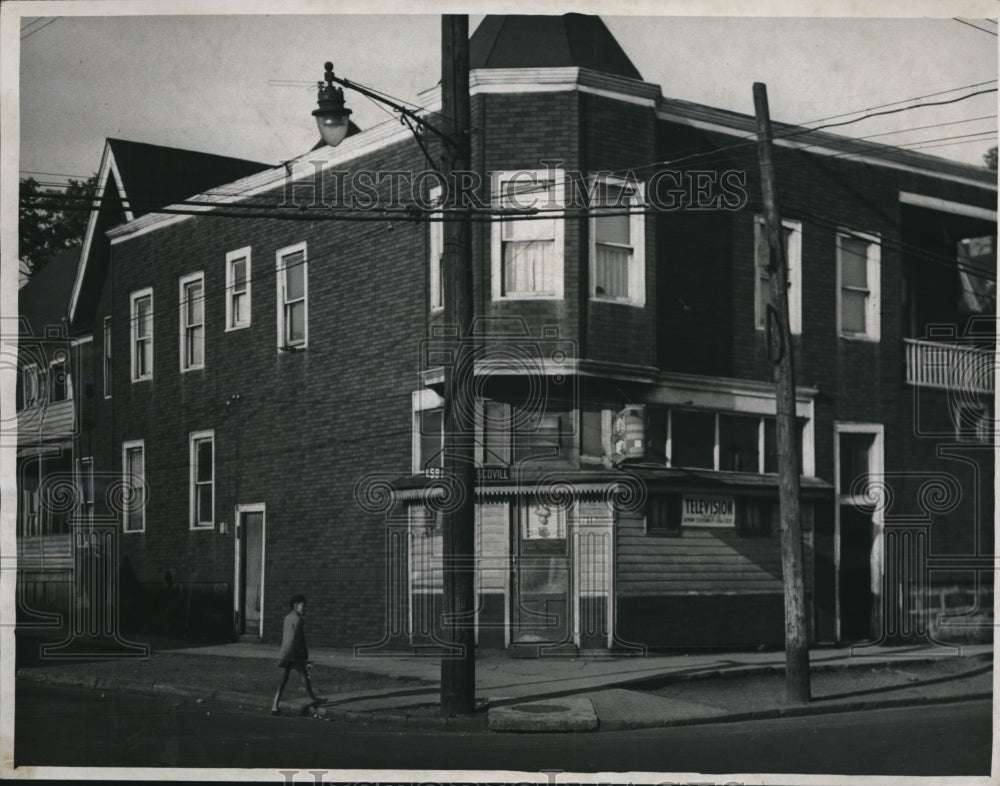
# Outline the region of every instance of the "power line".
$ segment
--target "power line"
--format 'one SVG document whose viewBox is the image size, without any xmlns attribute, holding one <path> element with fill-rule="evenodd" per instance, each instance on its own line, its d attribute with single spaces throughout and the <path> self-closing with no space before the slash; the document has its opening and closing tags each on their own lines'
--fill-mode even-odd
<svg viewBox="0 0 1000 786">
<path fill-rule="evenodd" d="M 971 23 L 956 17 L 953 17 L 952 19 L 962 24 L 970 27 L 993 36 L 997 37 L 997 33 L 987 29 L 983 28 Z"/>
<path fill-rule="evenodd" d="M 801 122 L 785 133 L 774 133 L 773 140 L 778 141 L 829 128 L 849 125 L 874 117 L 899 113 L 925 107 L 957 103 L 986 93 L 997 92 L 997 88 L 982 90 L 944 101 L 919 103 L 911 106 L 900 107 L 896 105 L 947 94 L 960 90 L 996 83 L 999 80 L 994 79 L 915 97 L 832 116 L 815 121 L 805 122 L 821 122 L 864 112 L 868 113 L 861 117 L 838 123 L 827 123 L 811 128 L 800 127 L 806 124 Z M 660 166 L 672 166 L 692 159 L 707 158 L 704 164 L 710 164 L 720 160 L 719 154 L 756 145 L 756 132 L 740 137 L 740 141 L 720 147 L 708 148 L 696 148 L 688 154 L 675 158 L 639 164 L 618 169 L 615 173 L 630 172 Z M 892 110 L 876 111 L 887 107 L 898 107 Z"/>
<path fill-rule="evenodd" d="M 57 21 L 60 17 L 53 17 L 40 26 L 35 28 L 24 34 L 20 37 L 22 41 L 40 31 L 46 27 Z"/>
</svg>

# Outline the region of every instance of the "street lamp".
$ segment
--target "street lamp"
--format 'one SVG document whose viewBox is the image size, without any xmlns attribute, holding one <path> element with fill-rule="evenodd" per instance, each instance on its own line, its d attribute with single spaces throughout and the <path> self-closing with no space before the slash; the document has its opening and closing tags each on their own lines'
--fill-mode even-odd
<svg viewBox="0 0 1000 786">
<path fill-rule="evenodd" d="M 325 75 L 326 85 L 320 83 L 318 93 L 318 108 L 311 113 L 316 119 L 319 131 L 324 142 L 331 147 L 337 147 L 346 136 L 349 128 L 349 117 L 351 110 L 346 108 L 344 102 L 343 89 L 334 86 L 334 78 L 333 66 L 332 62 L 325 62 Z"/>
</svg>

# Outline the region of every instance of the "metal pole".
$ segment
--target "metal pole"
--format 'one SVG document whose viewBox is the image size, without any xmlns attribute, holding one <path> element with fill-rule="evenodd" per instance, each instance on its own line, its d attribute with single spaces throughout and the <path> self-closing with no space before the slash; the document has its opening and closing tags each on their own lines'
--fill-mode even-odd
<svg viewBox="0 0 1000 786">
<path fill-rule="evenodd" d="M 761 173 L 761 187 L 769 249 L 770 303 L 767 308 L 767 325 L 768 348 L 775 373 L 781 540 L 785 617 L 786 688 L 788 701 L 803 703 L 810 701 L 810 681 L 808 639 L 804 594 L 802 539 L 799 495 L 800 455 L 798 432 L 795 416 L 795 383 L 788 309 L 787 266 L 784 237 L 777 200 L 773 154 L 772 134 L 765 83 L 754 83 L 753 91 L 758 134 L 758 155 Z"/>
<path fill-rule="evenodd" d="M 475 708 L 475 648 L 473 623 L 476 605 L 474 576 L 475 476 L 474 458 L 473 367 L 476 352 L 471 333 L 473 309 L 471 214 L 467 213 L 457 220 L 444 221 L 445 323 L 457 329 L 457 350 L 454 363 L 445 368 L 444 437 L 445 471 L 456 494 L 455 503 L 443 512 L 444 636 L 452 651 L 443 653 L 441 664 L 441 712 L 447 714 L 471 714 Z M 444 172 L 449 189 L 449 207 L 462 207 L 452 201 L 458 196 L 453 173 L 470 169 L 470 125 L 468 16 L 445 14 L 442 18 L 442 113 L 447 139 Z"/>
</svg>

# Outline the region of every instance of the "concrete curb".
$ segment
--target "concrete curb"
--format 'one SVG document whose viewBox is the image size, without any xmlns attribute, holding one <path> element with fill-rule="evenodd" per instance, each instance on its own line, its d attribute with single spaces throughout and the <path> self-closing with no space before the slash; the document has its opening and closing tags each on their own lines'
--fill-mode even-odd
<svg viewBox="0 0 1000 786">
<path fill-rule="evenodd" d="M 784 674 L 785 670 L 784 665 L 734 667 L 677 674 L 667 674 L 623 680 L 605 687 L 622 687 L 641 690 L 666 686 L 672 684 L 710 679 L 723 679 Z M 860 655 L 857 659 L 839 663 L 823 664 L 810 664 L 810 673 L 839 671 L 860 668 L 882 668 L 901 665 L 926 665 L 942 662 L 942 657 L 896 658 L 879 658 L 863 659 Z M 993 660 L 993 652 L 985 652 L 951 657 L 971 661 Z"/>
<path fill-rule="evenodd" d="M 920 697 L 880 700 L 869 700 L 825 705 L 821 703 L 812 703 L 800 706 L 783 707 L 757 711 L 691 718 L 658 721 L 654 723 L 631 722 L 611 723 L 600 722 L 600 731 L 614 731 L 701 725 L 824 715 L 841 713 L 905 707 L 912 707 L 980 700 L 992 700 L 993 695 L 990 691 L 952 696 Z"/>
<path fill-rule="evenodd" d="M 990 691 L 948 696 L 887 698 L 825 704 L 821 701 L 798 706 L 775 707 L 752 711 L 691 718 L 661 719 L 644 723 L 641 719 L 608 722 L 598 719 L 598 731 L 609 731 L 699 725 L 818 715 L 988 699 L 994 697 Z M 306 700 L 282 703 L 282 714 L 286 716 L 306 716 L 391 729 L 426 729 L 473 732 L 488 731 L 488 723 L 486 707 L 472 716 L 443 716 L 425 712 L 409 713 L 405 709 L 359 710 L 333 706 L 314 707 Z M 140 683 L 83 675 L 51 673 L 20 668 L 16 673 L 17 679 L 39 683 L 96 690 L 166 696 L 258 708 L 265 712 L 270 704 L 267 697 L 230 691 L 205 690 L 166 683 Z M 640 678 L 600 687 L 625 687 L 633 689 L 715 678 L 756 676 L 783 673 L 784 667 L 764 666 L 737 670 L 721 670 Z M 861 663 L 819 664 L 814 669 L 825 671 L 861 667 L 877 668 L 899 664 L 902 659 L 880 659 Z M 544 698 L 526 697 L 522 703 L 553 700 L 562 696 L 585 694 L 590 691 L 576 689 L 559 694 L 547 694 Z M 992 660 L 992 652 L 962 657 L 972 660 Z M 905 660 L 909 664 L 938 662 L 939 658 Z M 552 724 L 548 730 L 575 731 L 577 727 L 568 723 L 563 730 Z"/>
</svg>

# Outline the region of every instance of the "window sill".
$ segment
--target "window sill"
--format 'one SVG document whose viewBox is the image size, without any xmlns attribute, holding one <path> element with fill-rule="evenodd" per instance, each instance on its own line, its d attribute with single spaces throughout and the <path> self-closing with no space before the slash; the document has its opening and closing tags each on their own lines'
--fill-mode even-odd
<svg viewBox="0 0 1000 786">
<path fill-rule="evenodd" d="M 618 305 L 635 307 L 636 308 L 645 308 L 645 301 L 640 301 L 627 298 L 618 298 L 599 295 L 592 293 L 591 298 L 592 302 L 597 302 Z"/>
<path fill-rule="evenodd" d="M 546 293 L 510 293 L 505 295 L 500 295 L 493 298 L 495 302 L 514 301 L 546 300 L 559 301 L 563 300 L 562 294 Z"/>
<path fill-rule="evenodd" d="M 865 334 L 847 334 L 839 333 L 838 338 L 849 341 L 855 341 L 869 343 L 880 343 L 880 338 Z"/>
<path fill-rule="evenodd" d="M 250 323 L 228 326 L 223 331 L 227 333 L 246 329 L 252 326 Z"/>
</svg>

